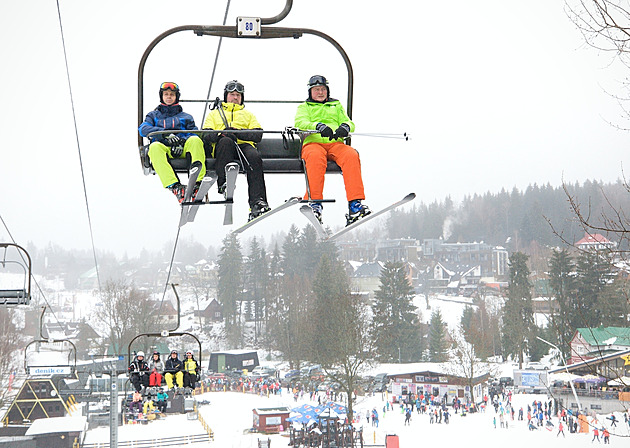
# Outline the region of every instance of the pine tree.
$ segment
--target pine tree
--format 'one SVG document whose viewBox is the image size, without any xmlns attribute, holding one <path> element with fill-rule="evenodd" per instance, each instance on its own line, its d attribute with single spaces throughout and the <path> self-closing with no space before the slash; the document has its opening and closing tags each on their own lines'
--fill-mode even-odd
<svg viewBox="0 0 630 448">
<path fill-rule="evenodd" d="M 532 284 L 529 279 L 530 272 L 527 263 L 528 256 L 520 252 L 515 252 L 510 257 L 509 263 L 510 269 L 509 275 L 508 296 L 503 309 L 503 346 L 507 353 L 517 355 L 519 360 L 519 368 L 522 368 L 524 357 L 528 342 L 533 344 L 535 326 L 534 322 L 531 295 Z"/>
<path fill-rule="evenodd" d="M 403 264 L 399 262 L 386 262 L 381 272 L 379 288 L 376 292 L 374 302 L 372 306 L 373 320 L 372 336 L 376 349 L 376 355 L 379 360 L 387 362 L 402 360 L 407 361 L 416 361 L 420 359 L 423 348 L 423 343 L 418 315 L 415 307 L 412 303 L 413 295 L 413 290 L 407 278 Z"/>
<path fill-rule="evenodd" d="M 437 309 L 432 312 L 429 331 L 429 360 L 432 362 L 444 362 L 448 359 L 448 355 L 447 351 L 448 347 L 448 343 L 446 338 L 447 334 L 447 329 L 442 317 L 440 309 Z"/>
<path fill-rule="evenodd" d="M 576 298 L 577 290 L 575 264 L 567 249 L 562 249 L 553 251 L 549 264 L 549 284 L 558 309 L 551 314 L 550 325 L 554 332 L 553 339 L 558 342 L 560 347 L 564 354 L 564 358 L 568 360 L 570 353 L 569 343 L 576 329 L 571 324 L 571 319 L 573 304 Z"/>
<path fill-rule="evenodd" d="M 242 299 L 243 289 L 242 277 L 243 269 L 243 262 L 240 244 L 235 234 L 230 233 L 223 239 L 223 245 L 218 260 L 218 269 L 217 300 L 222 306 L 225 325 L 226 340 L 230 348 L 239 348 L 242 339 L 241 318 L 239 310 L 239 305 Z"/>
</svg>

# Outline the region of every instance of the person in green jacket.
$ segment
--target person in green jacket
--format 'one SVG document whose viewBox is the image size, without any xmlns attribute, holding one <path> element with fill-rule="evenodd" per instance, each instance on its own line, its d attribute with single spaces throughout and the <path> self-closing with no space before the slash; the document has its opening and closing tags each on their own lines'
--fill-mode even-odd
<svg viewBox="0 0 630 448">
<path fill-rule="evenodd" d="M 365 198 L 359 154 L 355 149 L 343 142 L 356 127 L 339 101 L 330 97 L 328 82 L 324 76 L 316 75 L 310 78 L 308 84 L 309 95 L 307 100 L 299 105 L 295 117 L 295 127 L 301 130 L 311 130 L 317 132 L 309 134 L 304 140 L 302 150 L 302 158 L 305 162 L 310 193 L 310 197 L 306 194 L 304 198 L 315 201 L 323 199 L 323 191 L 325 175 L 328 160 L 336 161 L 342 171 L 349 211 L 346 215 L 346 226 L 371 213 L 370 208 L 361 202 Z M 320 222 L 322 222 L 322 202 L 310 202 L 309 204 Z"/>
</svg>

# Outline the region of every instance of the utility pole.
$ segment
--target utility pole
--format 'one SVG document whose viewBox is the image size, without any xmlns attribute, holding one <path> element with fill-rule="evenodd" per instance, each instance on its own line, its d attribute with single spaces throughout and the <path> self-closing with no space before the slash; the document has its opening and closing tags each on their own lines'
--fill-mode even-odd
<svg viewBox="0 0 630 448">
<path fill-rule="evenodd" d="M 558 351 L 560 357 L 563 364 L 563 366 L 567 374 L 569 374 L 568 368 L 567 368 L 565 360 L 561 350 L 555 345 L 546 340 L 536 336 L 537 339 L 546 344 L 554 348 Z M 578 398 L 578 396 L 574 387 L 573 382 L 574 381 L 569 381 L 570 386 L 571 388 L 578 407 L 578 411 L 582 412 L 582 407 Z"/>
<path fill-rule="evenodd" d="M 109 448 L 118 448 L 117 441 L 118 443 L 118 411 L 117 368 L 116 363 L 114 360 L 111 364 L 110 383 L 110 422 L 109 420 L 110 428 L 110 439 Z"/>
</svg>

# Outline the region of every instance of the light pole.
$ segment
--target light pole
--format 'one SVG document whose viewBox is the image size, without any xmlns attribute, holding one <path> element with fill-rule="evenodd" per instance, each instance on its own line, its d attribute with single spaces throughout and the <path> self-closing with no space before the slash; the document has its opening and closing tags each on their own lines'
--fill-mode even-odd
<svg viewBox="0 0 630 448">
<path fill-rule="evenodd" d="M 568 367 L 567 369 L 566 363 L 561 350 L 555 345 L 544 339 L 540 337 L 536 336 L 537 339 L 544 343 L 545 343 L 558 351 L 560 357 L 563 364 L 563 366 L 567 374 L 569 374 Z M 569 383 L 578 407 L 578 411 L 582 412 L 582 408 L 572 381 L 570 379 Z"/>
</svg>

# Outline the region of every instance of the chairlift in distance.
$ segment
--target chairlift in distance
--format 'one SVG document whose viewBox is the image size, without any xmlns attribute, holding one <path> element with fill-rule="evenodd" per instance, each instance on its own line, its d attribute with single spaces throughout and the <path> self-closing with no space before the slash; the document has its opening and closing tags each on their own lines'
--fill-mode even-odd
<svg viewBox="0 0 630 448">
<path fill-rule="evenodd" d="M 2 251 L 2 256 L 0 260 L 0 274 L 10 274 L 9 267 L 16 266 L 22 270 L 23 276 L 21 287 L 8 288 L 0 289 L 0 305 L 8 306 L 13 305 L 26 305 L 30 304 L 31 296 L 31 285 L 32 265 L 31 258 L 25 248 L 13 243 L 0 243 L 0 251 Z M 17 254 L 12 258 L 8 257 L 14 253 Z"/>
</svg>

